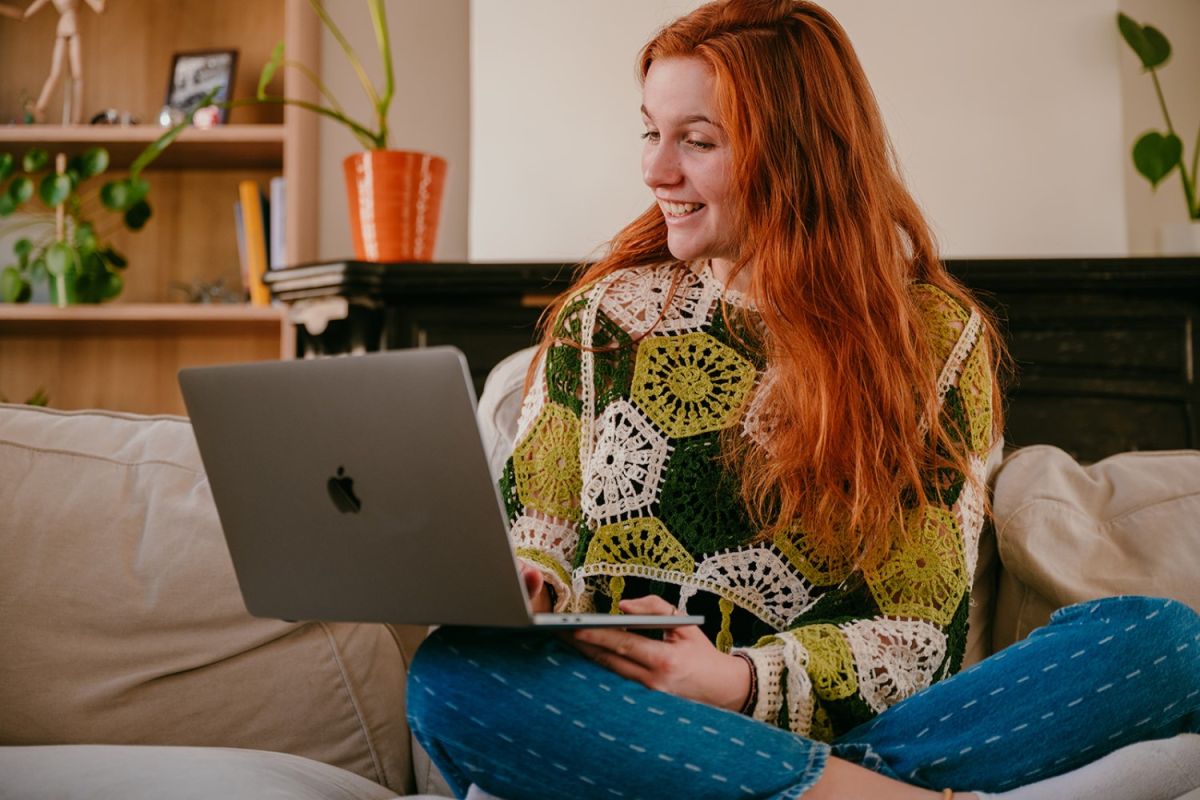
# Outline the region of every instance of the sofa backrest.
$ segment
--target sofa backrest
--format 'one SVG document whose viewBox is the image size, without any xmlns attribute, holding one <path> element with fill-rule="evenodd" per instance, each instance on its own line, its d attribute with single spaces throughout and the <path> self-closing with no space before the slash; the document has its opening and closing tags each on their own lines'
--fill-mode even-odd
<svg viewBox="0 0 1200 800">
<path fill-rule="evenodd" d="M 1053 611 L 1065 605 L 1121 594 L 1155 595 L 1180 600 L 1200 612 L 1200 450 L 1127 452 L 1084 466 L 1061 449 L 1043 444 L 1019 449 L 1007 458 L 994 479 L 993 510 L 999 555 L 1004 566 L 999 578 L 992 646 L 996 651 L 1023 638 L 1048 620 Z"/>
<path fill-rule="evenodd" d="M 403 793 L 412 788 L 410 737 L 404 714 L 405 668 L 419 632 L 376 625 L 292 623 L 250 617 L 244 608 L 188 420 L 101 412 L 63 412 L 0 404 L 0 744 L 117 743 L 241 747 L 288 752 L 342 767 Z"/>
</svg>

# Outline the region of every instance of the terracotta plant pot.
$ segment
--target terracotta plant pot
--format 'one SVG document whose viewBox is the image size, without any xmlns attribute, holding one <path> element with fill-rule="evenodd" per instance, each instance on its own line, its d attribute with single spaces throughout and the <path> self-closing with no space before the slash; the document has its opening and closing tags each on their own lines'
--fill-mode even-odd
<svg viewBox="0 0 1200 800">
<path fill-rule="evenodd" d="M 359 152 L 346 158 L 343 163 L 348 197 L 351 227 L 356 257 L 366 261 L 432 261 L 436 243 L 447 163 L 440 157 L 418 152 L 383 150 Z"/>
</svg>

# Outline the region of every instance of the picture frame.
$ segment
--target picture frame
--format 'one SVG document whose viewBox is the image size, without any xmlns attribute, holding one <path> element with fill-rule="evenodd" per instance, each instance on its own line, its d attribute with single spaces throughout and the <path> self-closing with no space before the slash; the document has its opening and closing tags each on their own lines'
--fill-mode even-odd
<svg viewBox="0 0 1200 800">
<path fill-rule="evenodd" d="M 224 102 L 232 97 L 238 57 L 238 49 L 178 52 L 173 56 L 165 106 L 184 114 L 192 110 L 210 90 L 218 89 L 213 102 Z M 225 124 L 228 116 L 228 108 L 218 108 L 217 124 Z"/>
</svg>

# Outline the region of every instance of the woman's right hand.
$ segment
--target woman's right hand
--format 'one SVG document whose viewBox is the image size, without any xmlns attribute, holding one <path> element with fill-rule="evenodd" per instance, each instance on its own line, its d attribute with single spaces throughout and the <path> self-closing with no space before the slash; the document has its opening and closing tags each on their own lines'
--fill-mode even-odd
<svg viewBox="0 0 1200 800">
<path fill-rule="evenodd" d="M 546 613 L 553 610 L 549 591 L 543 573 L 537 568 L 522 560 L 518 561 L 523 583 L 534 613 Z"/>
</svg>

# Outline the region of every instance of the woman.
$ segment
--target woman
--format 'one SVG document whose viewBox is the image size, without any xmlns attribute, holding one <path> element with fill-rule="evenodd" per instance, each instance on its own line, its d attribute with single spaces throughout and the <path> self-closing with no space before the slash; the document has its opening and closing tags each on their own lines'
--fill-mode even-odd
<svg viewBox="0 0 1200 800">
<path fill-rule="evenodd" d="M 413 730 L 460 795 L 472 783 L 502 797 L 937 797 L 927 788 L 999 790 L 1071 770 L 1130 742 L 1196 729 L 1195 696 L 1163 712 L 1158 697 L 1197 683 L 1196 651 L 1175 651 L 1174 643 L 1200 634 L 1195 614 L 1172 602 L 1131 597 L 1067 609 L 1021 645 L 951 679 L 963 656 L 976 541 L 985 513 L 984 466 L 1002 428 L 994 376 L 1000 343 L 989 320 L 940 265 L 926 224 L 900 180 L 867 79 L 841 27 L 820 7 L 791 0 L 732 0 L 705 5 L 662 30 L 642 51 L 644 176 L 656 203 L 615 237 L 609 252 L 556 305 L 528 386 L 515 451 L 500 482 L 535 609 L 606 609 L 619 613 L 701 613 L 707 625 L 667 630 L 659 640 L 624 630 L 588 630 L 560 639 L 495 631 L 441 629 L 421 648 L 413 664 L 409 700 Z M 1145 664 L 1135 695 L 1155 700 L 1099 706 L 1101 686 Z M 1102 650 L 1104 658 L 1080 660 L 1071 654 Z"/>
</svg>

